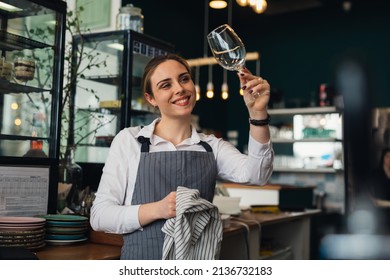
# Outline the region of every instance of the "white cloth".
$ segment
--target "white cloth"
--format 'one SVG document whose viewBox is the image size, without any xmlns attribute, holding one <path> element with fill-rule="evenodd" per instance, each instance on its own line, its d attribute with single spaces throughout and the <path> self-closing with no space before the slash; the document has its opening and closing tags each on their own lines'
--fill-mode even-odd
<svg viewBox="0 0 390 280">
<path fill-rule="evenodd" d="M 136 230 L 142 230 L 138 220 L 138 213 L 139 205 L 131 205 L 132 198 L 140 157 L 140 144 L 137 139 L 139 135 L 151 139 L 150 152 L 188 150 L 206 152 L 202 146 L 198 144 L 201 140 L 207 142 L 212 148 L 216 159 L 218 172 L 217 179 L 244 184 L 252 184 L 261 185 L 267 183 L 272 173 L 272 167 L 274 154 L 271 143 L 261 144 L 249 136 L 248 149 L 248 155 L 243 154 L 230 143 L 214 136 L 198 133 L 193 127 L 191 137 L 176 146 L 169 142 L 153 134 L 156 122 L 160 120 L 158 118 L 145 128 L 135 127 L 125 128 L 118 133 L 112 142 L 95 199 L 91 211 L 90 223 L 94 230 L 123 234 L 132 232 Z"/>
<path fill-rule="evenodd" d="M 223 233 L 222 224 L 217 207 L 205 199 L 200 198 L 198 190 L 179 186 L 176 195 L 176 217 L 168 219 L 165 223 L 162 229 L 165 235 L 162 258 L 164 260 L 207 260 L 218 259 L 222 240 Z"/>
</svg>

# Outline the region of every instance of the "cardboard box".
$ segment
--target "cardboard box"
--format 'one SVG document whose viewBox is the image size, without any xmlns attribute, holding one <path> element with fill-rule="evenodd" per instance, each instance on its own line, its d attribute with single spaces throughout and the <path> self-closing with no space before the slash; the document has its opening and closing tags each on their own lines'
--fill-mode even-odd
<svg viewBox="0 0 390 280">
<path fill-rule="evenodd" d="M 254 186 L 229 183 L 223 183 L 222 185 L 231 197 L 241 197 L 240 206 L 242 208 L 264 205 L 271 206 L 278 206 L 280 210 L 287 211 L 301 211 L 301 210 L 313 208 L 313 199 L 315 186 L 299 186 L 277 185 Z"/>
<path fill-rule="evenodd" d="M 103 101 L 100 101 L 99 103 L 99 107 L 102 108 L 120 108 L 121 106 L 121 100 L 107 100 Z"/>
</svg>

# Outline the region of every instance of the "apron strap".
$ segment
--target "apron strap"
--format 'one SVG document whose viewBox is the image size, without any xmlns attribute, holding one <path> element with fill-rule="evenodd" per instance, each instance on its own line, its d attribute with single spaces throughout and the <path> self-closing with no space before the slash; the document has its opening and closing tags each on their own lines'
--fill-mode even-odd
<svg viewBox="0 0 390 280">
<path fill-rule="evenodd" d="M 140 142 L 142 146 L 141 147 L 141 152 L 145 152 L 148 153 L 149 151 L 149 146 L 151 143 L 150 144 L 150 139 L 142 136 L 140 136 L 137 138 L 139 142 Z"/>
<path fill-rule="evenodd" d="M 198 144 L 204 147 L 207 152 L 213 152 L 211 146 L 207 143 L 203 141 L 200 141 Z"/>
</svg>

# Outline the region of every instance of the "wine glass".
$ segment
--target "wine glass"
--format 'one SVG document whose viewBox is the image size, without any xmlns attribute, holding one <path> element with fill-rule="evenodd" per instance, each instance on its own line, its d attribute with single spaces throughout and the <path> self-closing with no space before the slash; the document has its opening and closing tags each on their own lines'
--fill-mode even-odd
<svg viewBox="0 0 390 280">
<path fill-rule="evenodd" d="M 246 58 L 246 52 L 245 47 L 242 41 L 232 28 L 228 24 L 224 24 L 211 31 L 207 36 L 207 40 L 214 57 L 221 66 L 226 69 L 232 71 L 240 71 L 244 67 Z"/>
</svg>

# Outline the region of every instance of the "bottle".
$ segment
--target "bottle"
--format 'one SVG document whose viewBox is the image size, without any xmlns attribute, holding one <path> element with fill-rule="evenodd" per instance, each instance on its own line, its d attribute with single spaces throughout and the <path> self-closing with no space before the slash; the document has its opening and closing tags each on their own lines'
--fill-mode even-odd
<svg viewBox="0 0 390 280">
<path fill-rule="evenodd" d="M 44 142 L 42 138 L 43 133 L 42 133 L 45 116 L 43 113 L 39 112 L 33 114 L 32 123 L 32 127 L 31 136 L 37 138 L 30 141 L 30 148 L 24 156 L 25 157 L 47 157 L 46 153 L 43 150 Z"/>
<path fill-rule="evenodd" d="M 327 97 L 326 84 L 322 84 L 320 85 L 319 94 L 319 106 L 321 107 L 329 105 L 327 102 Z"/>
<path fill-rule="evenodd" d="M 142 34 L 144 30 L 143 26 L 144 16 L 142 15 L 142 11 L 139 7 L 134 7 L 133 4 L 128 4 L 125 6 L 120 8 L 116 20 L 116 29 L 119 30 L 123 30 L 130 29 L 136 31 Z"/>
</svg>

